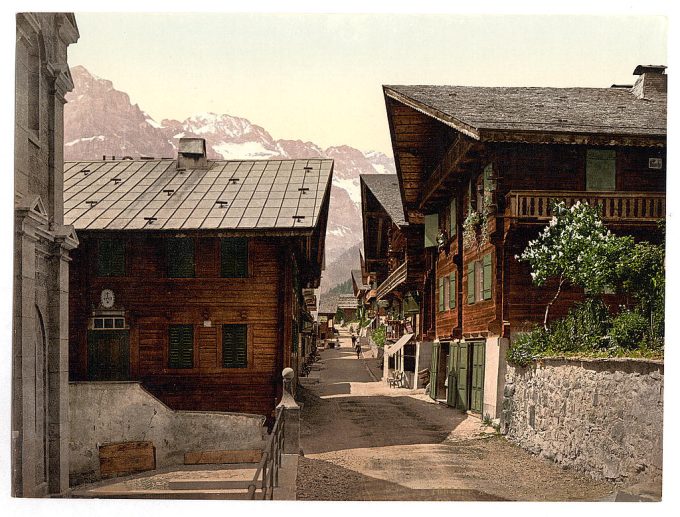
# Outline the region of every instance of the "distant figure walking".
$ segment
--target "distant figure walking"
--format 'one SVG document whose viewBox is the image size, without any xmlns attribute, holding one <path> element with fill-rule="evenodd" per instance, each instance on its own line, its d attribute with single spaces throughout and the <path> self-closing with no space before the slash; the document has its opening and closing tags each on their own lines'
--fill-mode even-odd
<svg viewBox="0 0 680 517">
<path fill-rule="evenodd" d="M 353 333 L 351 337 L 352 341 L 352 345 L 355 350 L 357 354 L 357 358 L 361 357 L 360 356 L 361 348 L 360 344 L 357 343 L 357 336 L 354 334 Z"/>
</svg>

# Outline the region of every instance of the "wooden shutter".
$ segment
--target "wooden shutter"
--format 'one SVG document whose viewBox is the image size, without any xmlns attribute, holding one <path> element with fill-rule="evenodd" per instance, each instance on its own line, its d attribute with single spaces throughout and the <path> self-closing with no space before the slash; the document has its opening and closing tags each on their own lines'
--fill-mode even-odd
<svg viewBox="0 0 680 517">
<path fill-rule="evenodd" d="M 193 336 L 193 325 L 170 325 L 168 333 L 169 341 L 169 345 L 168 362 L 169 368 L 175 368 L 180 369 L 193 368 L 194 341 Z"/>
<path fill-rule="evenodd" d="M 444 279 L 445 278 L 442 277 L 438 278 L 438 300 L 439 310 L 440 312 L 444 311 Z"/>
<path fill-rule="evenodd" d="M 248 239 L 244 238 L 223 238 L 221 241 L 221 276 L 227 278 L 240 278 L 247 277 L 248 273 Z"/>
<path fill-rule="evenodd" d="M 431 398 L 436 400 L 438 384 L 439 353 L 440 351 L 440 343 L 436 342 L 432 346 L 432 353 L 430 369 L 430 390 L 429 395 Z"/>
<path fill-rule="evenodd" d="M 171 278 L 190 278 L 195 277 L 194 254 L 194 242 L 192 238 L 168 238 L 166 241 L 166 252 L 167 276 Z"/>
<path fill-rule="evenodd" d="M 484 300 L 491 299 L 492 295 L 492 266 L 491 253 L 487 253 L 489 254 L 484 255 L 482 263 L 483 263 L 483 283 L 482 296 Z"/>
<path fill-rule="evenodd" d="M 452 237 L 456 235 L 457 231 L 457 207 L 456 198 L 454 197 L 451 201 L 449 207 L 449 236 Z"/>
<path fill-rule="evenodd" d="M 472 305 L 475 301 L 475 262 L 469 262 L 467 269 L 467 303 Z"/>
<path fill-rule="evenodd" d="M 468 343 L 461 343 L 459 347 L 457 382 L 457 399 L 456 404 L 457 408 L 466 411 L 469 406 L 469 396 L 468 385 L 469 381 L 468 352 L 470 344 Z"/>
<path fill-rule="evenodd" d="M 456 287 L 456 273 L 454 270 L 449 276 L 449 308 L 452 309 L 456 307 L 457 294 Z"/>
<path fill-rule="evenodd" d="M 247 351 L 247 325 L 240 324 L 223 325 L 222 348 L 223 368 L 247 368 L 248 364 Z"/>
<path fill-rule="evenodd" d="M 425 225 L 424 234 L 424 247 L 437 247 L 437 237 L 439 232 L 438 213 L 424 215 L 424 221 Z"/>
<path fill-rule="evenodd" d="M 98 276 L 125 276 L 125 250 L 124 241 L 119 239 L 102 239 L 98 241 L 97 268 L 97 272 Z"/>
<path fill-rule="evenodd" d="M 588 149 L 586 157 L 586 190 L 591 191 L 614 191 L 616 188 L 616 152 L 613 150 L 608 150 Z"/>
<path fill-rule="evenodd" d="M 471 393 L 470 397 L 471 401 L 470 406 L 470 410 L 482 413 L 483 407 L 484 368 L 485 364 L 485 342 L 476 342 L 472 344 L 472 352 Z"/>
</svg>

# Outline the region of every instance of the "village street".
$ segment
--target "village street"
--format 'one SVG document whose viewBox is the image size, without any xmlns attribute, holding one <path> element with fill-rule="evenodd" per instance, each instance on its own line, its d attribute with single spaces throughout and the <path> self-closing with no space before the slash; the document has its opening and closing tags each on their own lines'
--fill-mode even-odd
<svg viewBox="0 0 680 517">
<path fill-rule="evenodd" d="M 343 500 L 605 500 L 615 488 L 610 484 L 589 479 L 533 456 L 494 434 L 492 429 L 483 427 L 479 419 L 433 402 L 424 395 L 423 390 L 391 389 L 378 380 L 381 374 L 376 358 L 363 357 L 357 361 L 348 333 L 340 331 L 341 348 L 322 350 L 317 372 L 298 391 L 299 398 L 303 402 L 301 440 L 304 456 L 299 459 L 297 499 Z"/>
</svg>

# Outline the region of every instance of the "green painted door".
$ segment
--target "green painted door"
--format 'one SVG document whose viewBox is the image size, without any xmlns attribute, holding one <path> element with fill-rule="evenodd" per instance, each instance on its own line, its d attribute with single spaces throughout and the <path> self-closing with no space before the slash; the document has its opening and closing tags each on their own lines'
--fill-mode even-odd
<svg viewBox="0 0 680 517">
<path fill-rule="evenodd" d="M 461 343 L 458 348 L 458 362 L 457 395 L 456 408 L 466 411 L 469 407 L 469 402 L 468 398 L 469 394 L 468 385 L 468 374 L 469 370 L 468 365 L 469 356 L 468 351 L 469 343 Z"/>
<path fill-rule="evenodd" d="M 434 343 L 432 349 L 432 355 L 430 373 L 430 392 L 429 394 L 431 398 L 436 400 L 437 393 L 438 375 L 440 345 L 440 343 Z"/>
<path fill-rule="evenodd" d="M 129 332 L 125 330 L 113 330 L 109 331 L 95 330 L 88 332 L 88 380 L 93 381 L 107 381 L 130 380 L 129 363 Z"/>
<path fill-rule="evenodd" d="M 485 342 L 476 342 L 472 344 L 472 362 L 471 366 L 472 370 L 471 389 L 471 397 L 470 410 L 477 412 L 482 413 L 483 407 L 484 366 L 485 358 Z"/>
<path fill-rule="evenodd" d="M 457 363 L 456 359 L 458 350 L 458 346 L 451 342 L 449 349 L 447 373 L 448 377 L 447 388 L 447 405 L 455 408 L 456 402 L 456 373 Z"/>
</svg>

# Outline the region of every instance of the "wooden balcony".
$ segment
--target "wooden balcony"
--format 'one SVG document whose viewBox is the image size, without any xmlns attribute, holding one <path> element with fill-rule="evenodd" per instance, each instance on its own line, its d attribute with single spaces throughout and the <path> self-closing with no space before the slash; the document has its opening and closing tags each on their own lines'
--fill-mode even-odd
<svg viewBox="0 0 680 517">
<path fill-rule="evenodd" d="M 405 281 L 407 277 L 407 263 L 409 262 L 405 261 L 393 270 L 385 280 L 378 287 L 376 293 L 376 299 L 379 300 L 381 299 L 394 289 Z"/>
<path fill-rule="evenodd" d="M 553 201 L 564 201 L 567 206 L 573 206 L 576 202 L 587 203 L 592 206 L 599 206 L 603 221 L 613 224 L 646 224 L 655 223 L 665 216 L 666 196 L 663 192 L 619 192 L 571 191 L 510 191 L 506 197 L 506 206 L 505 215 L 506 219 L 529 223 L 534 222 L 544 223 L 552 218 L 553 214 L 550 208 Z"/>
</svg>

